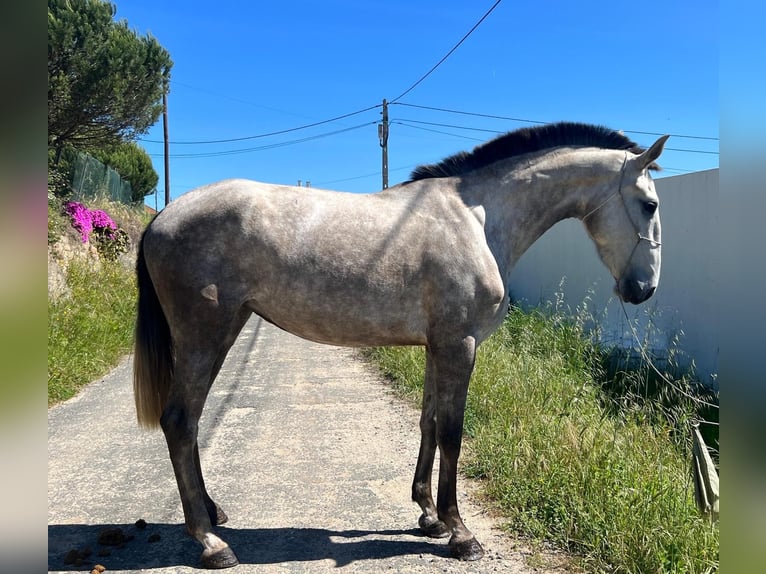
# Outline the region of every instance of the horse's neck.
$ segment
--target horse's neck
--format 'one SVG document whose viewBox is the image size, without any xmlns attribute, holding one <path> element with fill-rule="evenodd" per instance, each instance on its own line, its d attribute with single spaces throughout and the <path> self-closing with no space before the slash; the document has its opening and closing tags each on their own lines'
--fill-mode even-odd
<svg viewBox="0 0 766 574">
<path fill-rule="evenodd" d="M 479 176 L 474 182 L 464 179 L 464 199 L 468 204 L 482 205 L 486 213 L 485 229 L 489 246 L 495 256 L 504 281 L 507 287 L 512 268 L 527 249 L 550 228 L 561 220 L 574 217 L 581 219 L 596 195 L 603 195 L 605 187 L 614 176 L 613 172 L 594 165 L 584 169 L 581 161 L 575 164 L 576 158 L 571 154 L 542 158 L 532 164 L 510 170 L 507 175 L 493 182 Z"/>
</svg>

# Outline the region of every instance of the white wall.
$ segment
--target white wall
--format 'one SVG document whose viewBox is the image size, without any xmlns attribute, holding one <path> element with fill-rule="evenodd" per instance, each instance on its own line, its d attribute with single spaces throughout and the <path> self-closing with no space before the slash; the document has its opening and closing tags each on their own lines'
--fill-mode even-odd
<svg viewBox="0 0 766 574">
<path fill-rule="evenodd" d="M 717 208 L 718 202 L 718 168 L 685 175 L 656 179 L 655 183 L 660 199 L 660 211 L 662 226 L 662 263 L 659 287 L 653 297 L 640 306 L 625 305 L 629 318 L 638 324 L 639 337 L 643 338 L 647 332 L 647 322 L 654 325 L 648 329 L 651 347 L 663 350 L 674 337 L 680 336 L 676 347 L 687 360 L 694 360 L 700 380 L 715 382 L 718 369 L 717 297 L 718 285 L 715 238 L 719 237 Z M 600 260 L 580 221 L 569 219 L 556 225 L 535 243 L 520 260 L 513 272 L 510 293 L 515 301 L 532 305 L 547 301 L 555 301 L 558 293 L 571 309 L 576 309 L 589 296 L 588 310 L 598 318 L 606 341 L 628 346 L 633 338 L 617 298 L 612 292 L 614 281 Z"/>
</svg>

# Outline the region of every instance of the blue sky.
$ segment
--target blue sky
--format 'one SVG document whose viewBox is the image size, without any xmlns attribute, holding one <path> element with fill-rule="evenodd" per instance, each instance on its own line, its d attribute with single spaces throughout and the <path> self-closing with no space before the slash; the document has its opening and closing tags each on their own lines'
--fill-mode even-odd
<svg viewBox="0 0 766 574">
<path fill-rule="evenodd" d="M 151 33 L 169 51 L 174 62 L 168 103 L 171 194 L 173 198 L 202 184 L 234 176 L 281 184 L 310 181 L 313 187 L 372 193 L 381 187 L 381 153 L 377 131 L 383 97 L 390 101 L 389 185 L 405 180 L 413 167 L 474 146 L 502 132 L 542 122 L 566 120 L 596 123 L 623 130 L 640 144 L 649 146 L 661 132 L 673 134 L 662 160 L 665 176 L 718 167 L 719 105 L 718 72 L 718 3 L 707 0 L 695 2 L 653 1 L 639 2 L 539 0 L 527 2 L 503 0 L 463 43 L 418 86 L 399 97 L 446 55 L 492 6 L 494 1 L 365 1 L 340 0 L 275 2 L 229 1 L 225 2 L 117 0 L 117 16 L 140 34 Z M 160 175 L 158 208 L 164 203 L 163 133 L 161 120 L 141 140 Z M 272 136 L 264 136 L 368 109 L 340 120 Z M 218 143 L 180 143 L 237 140 Z"/>
</svg>

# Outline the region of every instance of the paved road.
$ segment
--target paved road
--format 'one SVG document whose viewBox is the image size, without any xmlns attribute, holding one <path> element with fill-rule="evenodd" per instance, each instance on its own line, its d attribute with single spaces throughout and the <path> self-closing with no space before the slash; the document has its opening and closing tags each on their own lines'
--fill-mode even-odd
<svg viewBox="0 0 766 574">
<path fill-rule="evenodd" d="M 503 534 L 466 492 L 474 487 L 461 479 L 461 514 L 488 552 L 482 561 L 462 564 L 449 558 L 446 541 L 422 538 L 414 528 L 420 511 L 410 500 L 410 485 L 418 449 L 417 411 L 395 399 L 377 375 L 352 350 L 314 344 L 291 336 L 254 317 L 243 331 L 225 363 L 208 400 L 200 431 L 201 458 L 209 489 L 231 520 L 219 529 L 242 562 L 233 572 L 394 572 L 515 573 L 540 572 L 525 565 L 525 550 Z M 127 359 L 105 378 L 89 385 L 78 397 L 48 410 L 48 571 L 88 571 L 97 562 L 111 571 L 194 572 L 202 548 L 184 532 L 182 512 L 163 435 L 137 429 L 132 401 L 131 364 Z M 99 536 L 106 528 L 117 528 L 127 538 L 121 546 L 99 545 Z M 135 526 L 140 518 L 148 524 L 144 530 Z M 82 563 L 68 564 L 79 553 Z"/>
</svg>

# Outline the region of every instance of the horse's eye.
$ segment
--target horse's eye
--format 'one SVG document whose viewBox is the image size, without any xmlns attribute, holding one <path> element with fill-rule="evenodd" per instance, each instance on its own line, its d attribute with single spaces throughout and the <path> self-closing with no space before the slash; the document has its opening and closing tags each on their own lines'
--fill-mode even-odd
<svg viewBox="0 0 766 574">
<path fill-rule="evenodd" d="M 651 216 L 652 215 L 656 212 L 658 205 L 658 203 L 654 201 L 647 201 L 643 202 L 643 208 L 646 213 Z"/>
</svg>

